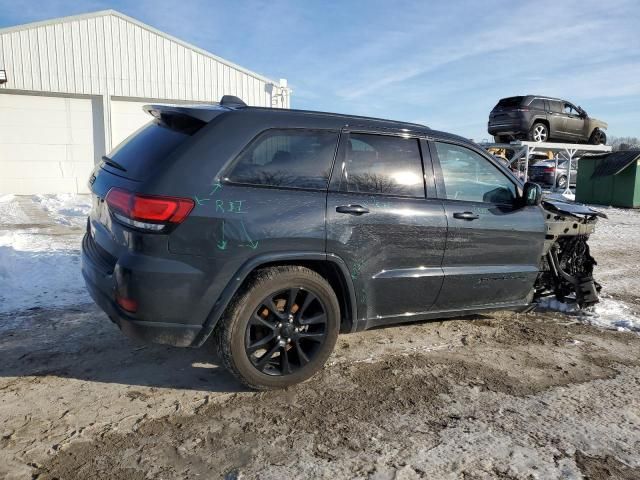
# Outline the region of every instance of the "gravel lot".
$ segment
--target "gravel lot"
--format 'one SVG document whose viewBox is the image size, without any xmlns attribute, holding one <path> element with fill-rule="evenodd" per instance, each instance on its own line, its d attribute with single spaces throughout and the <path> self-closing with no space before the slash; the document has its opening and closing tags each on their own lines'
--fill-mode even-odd
<svg viewBox="0 0 640 480">
<path fill-rule="evenodd" d="M 378 479 L 451 478 L 455 479 L 512 478 L 640 478 L 640 334 L 601 327 L 636 330 L 640 316 L 640 242 L 640 213 L 606 209 L 611 220 L 602 222 L 590 244 L 599 263 L 596 274 L 603 285 L 603 303 L 587 316 L 549 311 L 526 314 L 499 313 L 443 322 L 425 322 L 341 336 L 333 356 L 321 374 L 308 382 L 285 391 L 258 393 L 244 391 L 218 364 L 211 348 L 193 350 L 135 343 L 122 335 L 95 306 L 83 302 L 77 285 L 56 285 L 70 292 L 57 307 L 47 306 L 49 297 L 37 297 L 32 307 L 0 314 L 0 478 L 125 478 L 371 478 Z M 19 231 L 76 249 L 82 221 L 61 222 L 59 216 L 28 211 L 28 198 L 12 227 L 0 230 L 5 236 Z M 38 253 L 0 245 L 0 261 L 24 254 L 29 262 Z M 73 282 L 73 278 L 50 267 L 51 282 Z M 6 287 L 11 268 L 4 274 Z"/>
</svg>

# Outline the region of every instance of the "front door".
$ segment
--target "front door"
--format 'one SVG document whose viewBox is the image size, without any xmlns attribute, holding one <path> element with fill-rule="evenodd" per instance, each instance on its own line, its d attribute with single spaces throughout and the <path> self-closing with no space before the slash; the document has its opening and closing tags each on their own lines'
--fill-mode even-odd
<svg viewBox="0 0 640 480">
<path fill-rule="evenodd" d="M 444 252 L 447 227 L 442 202 L 436 198 L 425 198 L 425 189 L 431 196 L 435 197 L 432 168 L 428 158 L 428 145 L 422 140 L 408 135 L 351 131 L 343 132 L 327 199 L 327 252 L 341 257 L 349 268 L 357 299 L 358 320 L 368 326 L 418 318 L 434 304 L 442 285 L 443 277 L 441 265 Z M 423 170 L 422 151 L 426 151 L 427 176 Z"/>
<path fill-rule="evenodd" d="M 515 179 L 480 152 L 459 144 L 436 141 L 431 144 L 431 151 L 438 180 L 438 195 L 442 198 L 448 223 L 447 244 L 442 266 L 445 275 L 442 289 L 433 310 L 442 311 L 481 308 L 497 305 L 525 303 L 533 288 L 542 255 L 545 236 L 545 225 L 542 209 L 536 206 L 518 208 L 515 201 L 519 191 Z"/>
<path fill-rule="evenodd" d="M 585 122 L 583 117 L 581 116 L 576 107 L 569 103 L 565 103 L 564 111 L 566 118 L 566 125 L 565 129 L 568 137 L 575 141 L 583 139 L 584 135 L 584 126 Z"/>
</svg>

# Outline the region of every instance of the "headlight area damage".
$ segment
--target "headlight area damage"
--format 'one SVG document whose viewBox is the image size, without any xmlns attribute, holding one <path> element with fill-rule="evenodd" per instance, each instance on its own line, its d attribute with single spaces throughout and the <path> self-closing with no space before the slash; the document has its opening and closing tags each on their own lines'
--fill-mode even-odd
<svg viewBox="0 0 640 480">
<path fill-rule="evenodd" d="M 587 206 L 551 198 L 547 198 L 542 201 L 547 229 L 543 256 L 539 275 L 535 285 L 535 300 L 554 295 L 560 302 L 575 303 L 581 308 L 598 303 L 598 293 L 602 287 L 593 279 L 593 268 L 597 261 L 591 256 L 587 242 L 589 235 L 594 232 L 598 217 L 607 218 L 605 214 L 595 211 Z"/>
</svg>

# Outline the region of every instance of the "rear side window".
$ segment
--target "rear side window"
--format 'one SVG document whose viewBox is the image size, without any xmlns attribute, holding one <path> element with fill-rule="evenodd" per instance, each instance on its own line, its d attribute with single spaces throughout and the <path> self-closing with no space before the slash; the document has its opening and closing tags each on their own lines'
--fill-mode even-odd
<svg viewBox="0 0 640 480">
<path fill-rule="evenodd" d="M 227 176 L 228 180 L 237 183 L 283 187 L 315 189 L 326 190 L 338 139 L 338 132 L 306 130 L 270 130 L 260 135 L 240 156 Z"/>
<path fill-rule="evenodd" d="M 523 96 L 516 96 L 514 97 L 510 97 L 501 99 L 496 106 L 497 107 L 507 108 L 512 107 L 516 107 L 520 106 L 524 98 Z"/>
<path fill-rule="evenodd" d="M 391 136 L 368 134 L 351 134 L 346 148 L 339 190 L 348 192 L 385 194 L 398 196 L 419 197 L 424 197 L 424 183 L 420 150 L 417 139 Z"/>
<path fill-rule="evenodd" d="M 540 99 L 535 99 L 531 102 L 530 106 L 531 108 L 539 110 L 545 110 L 545 105 L 544 100 Z"/>
<path fill-rule="evenodd" d="M 181 143 L 190 138 L 189 134 L 162 126 L 155 122 L 150 122 L 124 141 L 107 156 L 126 170 L 117 173 L 129 178 L 138 179 L 143 177 L 154 171 L 160 162 L 175 150 Z"/>
<path fill-rule="evenodd" d="M 443 177 L 447 199 L 477 202 L 505 204 L 512 204 L 516 196 L 516 189 L 514 183 L 502 172 L 487 159 L 472 150 L 458 145 L 436 142 L 435 144 Z"/>
</svg>

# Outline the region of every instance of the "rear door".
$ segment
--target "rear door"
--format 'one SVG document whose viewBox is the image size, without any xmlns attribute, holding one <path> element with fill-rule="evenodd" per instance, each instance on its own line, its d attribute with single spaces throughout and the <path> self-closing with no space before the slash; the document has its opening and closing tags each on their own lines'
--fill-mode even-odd
<svg viewBox="0 0 640 480">
<path fill-rule="evenodd" d="M 443 279 L 441 265 L 444 252 L 447 227 L 442 202 L 436 198 L 427 144 L 420 138 L 400 132 L 343 131 L 327 199 L 327 252 L 341 257 L 349 267 L 357 299 L 359 320 L 368 320 L 368 326 L 417 318 L 433 305 L 441 288 Z M 420 160 L 425 153 L 425 171 Z"/>
<path fill-rule="evenodd" d="M 555 100 L 548 100 L 550 112 L 547 117 L 550 125 L 550 136 L 557 138 L 566 138 L 566 117 L 563 112 L 563 103 Z"/>
<path fill-rule="evenodd" d="M 515 178 L 500 168 L 479 150 L 450 141 L 435 141 L 430 144 L 434 167 L 438 181 L 438 196 L 442 199 L 448 223 L 447 244 L 442 266 L 445 275 L 442 290 L 433 309 L 441 311 L 481 308 L 494 305 L 524 303 L 531 292 L 538 272 L 538 264 L 542 255 L 545 232 L 544 216 L 540 207 L 530 207 L 518 208 L 515 201 L 518 190 Z"/>
</svg>

